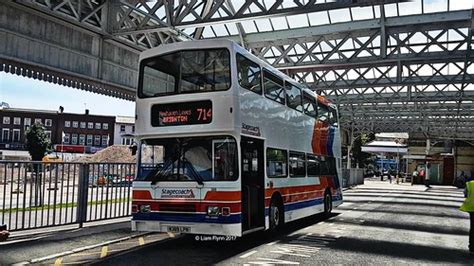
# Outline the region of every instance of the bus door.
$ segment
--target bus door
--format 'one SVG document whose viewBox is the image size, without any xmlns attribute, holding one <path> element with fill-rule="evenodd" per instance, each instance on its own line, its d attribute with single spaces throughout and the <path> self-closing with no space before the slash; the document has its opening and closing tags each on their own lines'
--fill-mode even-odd
<svg viewBox="0 0 474 266">
<path fill-rule="evenodd" d="M 242 137 L 241 142 L 241 157 L 242 189 L 241 187 L 242 195 L 242 231 L 244 232 L 252 229 L 256 230 L 264 227 L 264 166 L 263 141 L 257 139 Z"/>
</svg>

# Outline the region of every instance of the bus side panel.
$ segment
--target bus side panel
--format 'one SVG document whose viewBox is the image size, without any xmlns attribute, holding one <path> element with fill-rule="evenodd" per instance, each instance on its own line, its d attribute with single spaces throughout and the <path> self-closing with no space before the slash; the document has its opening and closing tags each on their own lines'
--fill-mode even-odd
<svg viewBox="0 0 474 266">
<path fill-rule="evenodd" d="M 292 221 L 325 211 L 323 203 L 324 199 L 324 194 L 327 182 L 325 177 L 315 177 L 306 179 L 313 179 L 313 184 L 267 189 L 266 192 L 266 214 L 268 217 L 271 198 L 274 193 L 279 193 L 282 197 L 284 205 L 285 217 L 285 222 Z"/>
</svg>

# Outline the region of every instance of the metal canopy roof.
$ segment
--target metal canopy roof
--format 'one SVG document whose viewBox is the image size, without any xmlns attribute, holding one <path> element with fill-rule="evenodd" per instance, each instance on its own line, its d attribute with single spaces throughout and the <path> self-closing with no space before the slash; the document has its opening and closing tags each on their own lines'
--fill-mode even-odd
<svg viewBox="0 0 474 266">
<path fill-rule="evenodd" d="M 68 16 L 77 23 L 127 45 L 143 50 L 165 43 L 208 38 L 228 38 L 238 42 L 258 56 L 317 91 L 339 105 L 343 126 L 358 131 L 423 133 L 426 137 L 441 138 L 474 139 L 474 133 L 471 129 L 474 124 L 474 68 L 472 64 L 473 0 L 416 0 L 411 2 L 392 0 L 343 0 L 339 1 L 311 0 L 200 0 L 183 1 L 165 0 L 152 1 L 136 0 L 107 1 L 103 0 L 62 0 L 55 4 L 42 0 L 16 0 L 24 5 L 53 11 L 63 17 Z"/>
</svg>

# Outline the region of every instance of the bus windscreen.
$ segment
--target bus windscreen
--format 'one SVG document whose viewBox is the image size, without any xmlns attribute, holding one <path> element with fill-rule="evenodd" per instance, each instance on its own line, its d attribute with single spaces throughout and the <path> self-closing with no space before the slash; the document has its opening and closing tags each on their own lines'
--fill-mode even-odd
<svg viewBox="0 0 474 266">
<path fill-rule="evenodd" d="M 231 81 L 230 70 L 230 57 L 228 49 L 207 49 L 205 50 L 185 50 L 158 56 L 143 60 L 140 66 L 139 89 L 138 97 L 145 98 L 186 93 L 221 91 L 229 89 Z"/>
<path fill-rule="evenodd" d="M 194 137 L 192 138 L 179 138 L 151 139 L 143 140 L 140 146 L 139 172 L 136 180 L 157 182 L 164 181 L 233 181 L 238 178 L 238 158 L 236 141 L 230 137 Z"/>
</svg>

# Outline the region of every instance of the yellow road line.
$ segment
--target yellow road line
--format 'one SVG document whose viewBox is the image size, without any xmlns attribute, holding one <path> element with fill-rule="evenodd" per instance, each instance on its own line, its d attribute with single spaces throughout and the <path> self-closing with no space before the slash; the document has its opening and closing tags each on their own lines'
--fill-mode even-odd
<svg viewBox="0 0 474 266">
<path fill-rule="evenodd" d="M 101 251 L 100 258 L 102 258 L 106 256 L 107 256 L 108 252 L 108 246 L 103 246 Z"/>
<path fill-rule="evenodd" d="M 64 259 L 60 258 L 57 258 L 55 261 L 54 266 L 61 266 L 62 264 L 62 260 Z"/>
<path fill-rule="evenodd" d="M 143 237 L 139 237 L 138 241 L 139 239 L 139 244 L 140 246 L 145 244 L 145 241 Z"/>
</svg>

